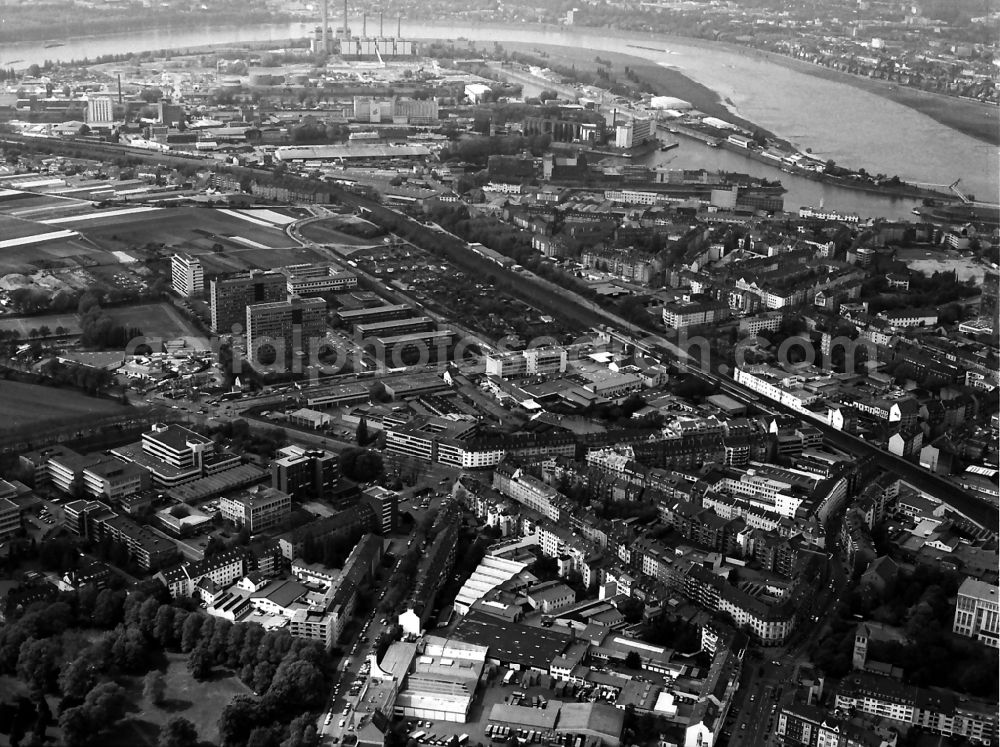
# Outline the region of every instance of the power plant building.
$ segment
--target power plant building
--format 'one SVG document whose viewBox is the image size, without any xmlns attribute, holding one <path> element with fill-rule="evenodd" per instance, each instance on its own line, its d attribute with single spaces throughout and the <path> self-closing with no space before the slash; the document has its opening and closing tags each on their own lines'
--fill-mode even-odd
<svg viewBox="0 0 1000 747">
<path fill-rule="evenodd" d="M 95 96 L 87 98 L 87 108 L 86 121 L 88 125 L 105 126 L 111 125 L 114 121 L 114 104 L 113 99 L 109 96 Z"/>
</svg>

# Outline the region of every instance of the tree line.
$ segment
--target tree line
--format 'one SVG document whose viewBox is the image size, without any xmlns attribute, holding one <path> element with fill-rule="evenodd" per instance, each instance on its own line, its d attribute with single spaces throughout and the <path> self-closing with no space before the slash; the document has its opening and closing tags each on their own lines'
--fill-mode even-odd
<svg viewBox="0 0 1000 747">
<path fill-rule="evenodd" d="M 34 604 L 0 630 L 0 673 L 18 677 L 28 688 L 27 702 L 0 703 L 0 729 L 5 728 L 15 745 L 31 730 L 31 743 L 41 744 L 54 720 L 45 696 L 58 696 L 57 719 L 66 747 L 87 747 L 105 742 L 124 717 L 130 701 L 125 690 L 113 680 L 122 676 L 146 675 L 145 692 L 152 702 L 163 701 L 163 681 L 155 674 L 163 663 L 162 651 L 186 654 L 188 670 L 195 681 L 208 681 L 219 668 L 233 672 L 255 694 L 237 696 L 220 714 L 219 728 L 222 745 L 257 745 L 261 747 L 307 747 L 318 743 L 314 720 L 323 703 L 331 670 L 329 658 L 320 643 L 293 638 L 285 631 L 267 631 L 255 623 L 234 623 L 197 612 L 193 600 L 170 600 L 165 588 L 160 584 L 130 591 L 88 588 L 60 594 L 51 601 Z M 195 745 L 197 737 L 189 721 L 173 719 L 161 733 L 160 745 Z"/>
</svg>

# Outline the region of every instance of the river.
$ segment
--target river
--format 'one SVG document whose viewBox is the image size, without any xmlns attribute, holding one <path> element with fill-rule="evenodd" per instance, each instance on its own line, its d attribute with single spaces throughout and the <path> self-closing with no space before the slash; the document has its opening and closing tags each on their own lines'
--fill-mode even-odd
<svg viewBox="0 0 1000 747">
<path fill-rule="evenodd" d="M 407 23 L 402 32 L 409 38 L 464 38 L 489 42 L 500 41 L 580 47 L 631 54 L 677 70 L 715 91 L 733 112 L 820 156 L 873 173 L 897 174 L 906 181 L 943 187 L 961 177 L 963 190 L 993 202 L 1000 193 L 1000 166 L 997 149 L 934 121 L 924 114 L 845 83 L 822 79 L 736 49 L 673 37 L 631 36 L 583 28 L 571 30 L 542 27 L 510 27 L 443 23 L 434 25 Z M 244 42 L 278 41 L 307 35 L 307 24 L 293 23 L 240 27 L 162 30 L 67 40 L 63 46 L 47 48 L 40 41 L 4 45 L 0 66 L 8 67 L 16 59 L 18 68 L 47 60 L 62 61 L 130 51 L 182 48 Z M 786 208 L 823 202 L 827 208 L 893 218 L 909 217 L 913 201 L 886 198 L 825 185 L 791 175 L 728 151 L 707 148 L 683 138 L 681 147 L 670 153 L 658 154 L 650 160 L 687 168 L 727 169 L 780 178 L 788 189 Z M 360 18 L 351 23 L 360 29 Z M 627 46 L 636 43 L 649 48 Z"/>
</svg>

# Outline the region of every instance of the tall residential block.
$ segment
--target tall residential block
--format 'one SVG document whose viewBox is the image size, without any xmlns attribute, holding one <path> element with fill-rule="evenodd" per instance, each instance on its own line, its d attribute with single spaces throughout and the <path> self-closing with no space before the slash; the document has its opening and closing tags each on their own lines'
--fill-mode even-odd
<svg viewBox="0 0 1000 747">
<path fill-rule="evenodd" d="M 173 254 L 171 261 L 172 287 L 177 294 L 186 297 L 199 295 L 204 289 L 204 275 L 202 263 L 196 258 L 184 253 Z"/>
<path fill-rule="evenodd" d="M 246 356 L 251 365 L 273 366 L 289 371 L 296 370 L 295 363 L 307 362 L 314 346 L 326 336 L 326 302 L 320 298 L 303 298 L 293 297 L 288 300 L 250 305 L 246 310 Z"/>
<path fill-rule="evenodd" d="M 281 273 L 254 271 L 250 271 L 212 280 L 210 287 L 211 323 L 213 331 L 222 334 L 231 333 L 235 324 L 243 330 L 246 323 L 247 309 L 250 305 L 271 303 L 285 300 L 287 296 L 287 277 Z"/>
</svg>

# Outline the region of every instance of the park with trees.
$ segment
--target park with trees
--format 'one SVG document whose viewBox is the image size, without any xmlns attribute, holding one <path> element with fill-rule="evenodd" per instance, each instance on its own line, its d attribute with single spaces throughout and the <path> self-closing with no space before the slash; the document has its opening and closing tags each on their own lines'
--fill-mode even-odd
<svg viewBox="0 0 1000 747">
<path fill-rule="evenodd" d="M 0 729 L 13 745 L 41 744 L 53 736 L 66 747 L 133 743 L 128 734 L 144 733 L 162 747 L 192 747 L 207 739 L 222 745 L 255 745 L 259 747 L 306 747 L 319 743 L 314 722 L 326 696 L 332 661 L 320 643 L 293 638 L 285 631 L 268 631 L 254 623 L 234 623 L 202 614 L 192 599 L 171 600 L 161 583 L 130 591 L 91 587 L 58 595 L 12 616 L 0 632 Z M 219 692 L 236 692 L 231 701 L 214 710 L 198 709 L 199 700 L 216 698 Z M 199 715 L 197 721 L 184 717 L 188 710 Z M 22 687 L 6 689 L 16 679 Z"/>
</svg>

